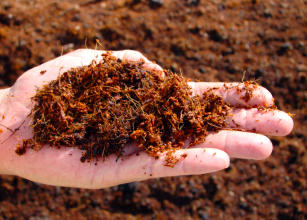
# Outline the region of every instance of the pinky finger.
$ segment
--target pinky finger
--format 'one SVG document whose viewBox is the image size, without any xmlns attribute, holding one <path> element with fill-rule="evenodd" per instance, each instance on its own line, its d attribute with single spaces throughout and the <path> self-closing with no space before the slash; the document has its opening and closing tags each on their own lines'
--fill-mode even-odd
<svg viewBox="0 0 307 220">
<path fill-rule="evenodd" d="M 95 163 L 80 163 L 80 157 L 82 154 L 81 150 L 62 148 L 57 150 L 46 147 L 37 152 L 30 150 L 22 157 L 15 155 L 11 158 L 11 166 L 15 167 L 14 174 L 31 180 L 46 184 L 70 187 L 78 187 L 92 189 L 104 188 L 130 182 L 146 180 L 146 179 L 173 176 L 203 174 L 213 172 L 227 168 L 230 160 L 228 154 L 221 150 L 212 148 L 210 149 L 199 148 L 181 149 L 174 152 L 173 156 L 179 159 L 177 163 L 172 167 L 165 166 L 167 157 L 165 152 L 159 159 L 152 158 L 145 152 L 134 153 L 129 155 L 120 157 L 117 161 L 117 155 L 111 155 L 105 160 L 100 160 Z"/>
</svg>

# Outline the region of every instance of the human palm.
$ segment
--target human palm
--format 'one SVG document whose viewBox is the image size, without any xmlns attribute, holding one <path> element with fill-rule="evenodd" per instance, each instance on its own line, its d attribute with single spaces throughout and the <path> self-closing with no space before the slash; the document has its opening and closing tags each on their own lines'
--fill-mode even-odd
<svg viewBox="0 0 307 220">
<path fill-rule="evenodd" d="M 289 115 L 278 110 L 266 111 L 260 111 L 261 107 L 267 107 L 273 105 L 273 97 L 267 90 L 260 86 L 256 87 L 251 98 L 246 101 L 242 98 L 244 91 L 240 92 L 244 85 L 239 83 L 220 83 L 190 82 L 189 84 L 194 94 L 201 95 L 204 91 L 209 89 L 221 97 L 232 106 L 230 115 L 227 120 L 229 127 L 219 132 L 209 134 L 204 143 L 188 148 L 177 150 L 174 154 L 179 157 L 183 154 L 187 155 L 185 159 L 180 160 L 173 168 L 165 166 L 164 154 L 158 159 L 149 156 L 144 152 L 140 152 L 134 143 L 126 146 L 124 155 L 117 161 L 115 155 L 111 155 L 102 161 L 80 163 L 82 152 L 76 148 L 67 148 L 63 147 L 59 149 L 48 147 L 44 147 L 38 151 L 28 150 L 24 155 L 20 156 L 15 153 L 16 147 L 25 139 L 32 137 L 31 120 L 29 116 L 34 103 L 30 100 L 35 94 L 36 90 L 51 81 L 56 79 L 58 75 L 71 68 L 90 64 L 93 59 L 100 60 L 102 51 L 81 49 L 57 58 L 34 68 L 23 74 L 11 88 L 0 91 L 0 124 L 2 131 L 0 135 L 0 173 L 20 176 L 38 182 L 53 185 L 88 188 L 103 188 L 129 182 L 167 176 L 172 176 L 202 174 L 217 171 L 229 167 L 229 157 L 248 159 L 264 159 L 272 153 L 272 145 L 270 141 L 265 135 L 273 135 L 280 136 L 288 134 L 292 130 L 293 122 Z M 134 61 L 141 59 L 145 61 L 144 68 L 162 70 L 159 66 L 149 61 L 137 51 L 126 50 L 113 52 L 113 55 L 123 60 Z M 256 133 L 245 132 L 250 130 Z"/>
</svg>

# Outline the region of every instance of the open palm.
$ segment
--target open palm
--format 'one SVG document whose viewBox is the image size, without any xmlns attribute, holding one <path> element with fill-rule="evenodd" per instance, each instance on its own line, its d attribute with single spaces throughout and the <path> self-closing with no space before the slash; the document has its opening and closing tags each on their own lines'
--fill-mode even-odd
<svg viewBox="0 0 307 220">
<path fill-rule="evenodd" d="M 175 155 L 187 154 L 186 158 L 181 160 L 172 168 L 166 167 L 163 154 L 159 159 L 155 159 L 142 152 L 138 152 L 138 148 L 133 144 L 126 146 L 124 155 L 117 161 L 115 155 L 111 155 L 104 160 L 100 160 L 95 163 L 89 162 L 81 163 L 80 158 L 82 153 L 79 149 L 63 147 L 59 149 L 44 147 L 38 151 L 28 150 L 23 156 L 18 156 L 15 152 L 16 146 L 22 143 L 22 139 L 32 138 L 31 120 L 28 116 L 33 106 L 31 99 L 35 94 L 36 90 L 51 81 L 56 79 L 58 75 L 71 68 L 90 64 L 93 59 L 100 60 L 102 51 L 81 49 L 57 58 L 32 69 L 23 74 L 11 88 L 0 91 L 0 113 L 2 134 L 0 132 L 0 173 L 20 176 L 38 182 L 53 185 L 89 188 L 102 188 L 129 182 L 167 176 L 202 174 L 217 171 L 229 167 L 229 157 L 249 159 L 264 159 L 272 153 L 272 145 L 270 141 L 265 135 L 274 135 L 279 136 L 288 134 L 292 129 L 294 121 L 285 113 L 277 110 L 271 111 L 262 111 L 257 108 L 262 106 L 266 107 L 273 104 L 273 97 L 265 88 L 258 86 L 254 91 L 251 99 L 246 102 L 241 98 L 244 92 L 238 92 L 243 85 L 239 83 L 220 83 L 190 82 L 193 93 L 200 95 L 206 90 L 210 89 L 221 97 L 232 106 L 231 115 L 227 120 L 230 127 L 217 133 L 210 134 L 203 144 L 175 151 Z M 157 65 L 151 62 L 137 51 L 126 50 L 124 51 L 114 51 L 113 55 L 123 60 L 134 61 L 141 59 L 145 60 L 144 68 L 153 69 L 162 69 Z M 229 130 L 229 128 L 238 128 L 243 131 Z M 257 133 L 243 132 L 245 131 L 252 131 Z"/>
</svg>

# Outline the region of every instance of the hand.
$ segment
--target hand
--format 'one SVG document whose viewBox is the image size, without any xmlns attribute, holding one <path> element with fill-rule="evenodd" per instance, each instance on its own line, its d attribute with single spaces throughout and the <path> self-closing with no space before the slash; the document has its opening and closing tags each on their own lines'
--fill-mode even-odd
<svg viewBox="0 0 307 220">
<path fill-rule="evenodd" d="M 294 121 L 285 113 L 277 110 L 265 112 L 260 111 L 256 108 L 245 109 L 239 107 L 250 106 L 258 107 L 273 105 L 272 95 L 262 87 L 257 87 L 251 99 L 247 102 L 240 98 L 243 94 L 238 94 L 237 87 L 242 87 L 242 84 L 230 83 L 226 85 L 233 88 L 226 89 L 223 83 L 190 83 L 193 93 L 201 95 L 206 89 L 215 88 L 213 92 L 219 95 L 232 105 L 232 116 L 227 119 L 231 128 L 239 125 L 240 129 L 249 131 L 253 130 L 259 134 L 240 131 L 226 130 L 211 134 L 206 138 L 205 143 L 186 149 L 181 149 L 174 153 L 179 156 L 186 152 L 187 157 L 179 162 L 172 168 L 164 166 L 164 156 L 157 160 L 142 152 L 137 155 L 135 145 L 126 146 L 124 155 L 116 162 L 116 156 L 112 155 L 103 160 L 99 160 L 96 165 L 90 162 L 81 163 L 80 159 L 82 152 L 74 148 L 65 148 L 57 149 L 46 146 L 38 151 L 28 150 L 23 156 L 19 156 L 15 153 L 16 145 L 22 143 L 23 139 L 32 138 L 32 132 L 29 114 L 33 105 L 31 99 L 38 88 L 52 80 L 56 79 L 58 75 L 73 67 L 90 64 L 93 59 L 100 60 L 102 51 L 83 49 L 64 55 L 32 69 L 23 74 L 12 87 L 1 91 L 0 98 L 0 127 L 3 131 L 0 135 L 0 173 L 20 176 L 33 181 L 52 185 L 89 188 L 103 188 L 129 182 L 167 176 L 202 174 L 220 170 L 229 167 L 229 157 L 252 159 L 263 159 L 269 156 L 272 150 L 272 145 L 269 139 L 263 135 L 287 135 L 292 129 Z M 121 59 L 131 61 L 137 61 L 141 58 L 145 60 L 145 68 L 162 70 L 158 65 L 152 63 L 137 51 L 113 51 L 113 55 Z"/>
</svg>

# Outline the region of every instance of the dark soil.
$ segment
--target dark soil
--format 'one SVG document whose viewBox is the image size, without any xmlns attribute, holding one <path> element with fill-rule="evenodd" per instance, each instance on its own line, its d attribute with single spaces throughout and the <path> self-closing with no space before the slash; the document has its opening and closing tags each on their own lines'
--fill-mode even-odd
<svg viewBox="0 0 307 220">
<path fill-rule="evenodd" d="M 153 219 L 307 219 L 306 207 L 307 189 L 306 185 L 307 161 L 306 149 L 307 113 L 307 61 L 307 11 L 306 2 L 299 0 L 260 0 L 246 1 L 232 0 L 200 1 L 184 0 L 180 1 L 110 0 L 63 1 L 57 0 L 31 0 L 2 0 L 0 4 L 0 86 L 11 86 L 20 74 L 32 67 L 74 49 L 87 47 L 94 48 L 96 44 L 96 37 L 100 39 L 102 46 L 107 49 L 135 49 L 141 51 L 150 59 L 158 61 L 164 68 L 183 73 L 190 78 L 207 81 L 241 81 L 244 71 L 246 80 L 256 80 L 273 93 L 278 108 L 295 114 L 295 129 L 288 137 L 272 138 L 275 148 L 272 156 L 264 161 L 233 160 L 231 167 L 224 171 L 209 175 L 158 179 L 137 183 L 132 183 L 101 190 L 82 190 L 39 185 L 16 177 L 4 176 L 0 177 L 0 219 L 130 219 L 134 218 Z"/>
</svg>

